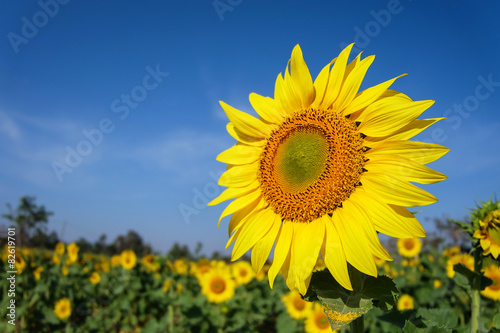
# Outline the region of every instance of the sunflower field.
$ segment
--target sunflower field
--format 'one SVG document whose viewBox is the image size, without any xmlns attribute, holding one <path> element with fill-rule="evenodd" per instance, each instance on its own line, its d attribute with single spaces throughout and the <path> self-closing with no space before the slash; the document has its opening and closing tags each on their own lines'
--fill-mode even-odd
<svg viewBox="0 0 500 333">
<path fill-rule="evenodd" d="M 330 324 L 319 302 L 306 302 L 297 291 L 289 291 L 282 276 L 278 275 L 272 290 L 267 277 L 268 262 L 256 276 L 247 260 L 233 262 L 205 259 L 189 260 L 180 257 L 171 261 L 160 255 L 146 255 L 139 259 L 131 249 L 110 257 L 80 252 L 77 245 L 59 243 L 53 251 L 24 248 L 16 251 L 15 312 L 14 326 L 4 320 L 0 321 L 0 332 L 283 332 L 331 332 Z M 398 239 L 398 253 L 392 253 L 395 261 L 376 260 L 379 275 L 393 278 L 399 294 L 396 305 L 389 311 L 374 309 L 364 315 L 366 332 L 469 332 L 471 311 L 471 296 L 467 273 L 474 271 L 474 257 L 457 247 L 446 248 L 441 251 L 424 247 L 419 239 Z M 484 275 L 493 281 L 481 291 L 480 327 L 485 331 L 500 326 L 500 270 L 497 264 L 488 261 L 484 266 Z M 9 319 L 9 280 L 1 279 L 1 317 Z M 8 246 L 2 249 L 2 270 L 8 271 Z M 326 270 L 321 258 L 314 269 L 316 275 Z M 349 320 L 346 315 L 340 315 L 339 320 Z M 337 331 L 348 332 L 347 327 Z"/>
</svg>

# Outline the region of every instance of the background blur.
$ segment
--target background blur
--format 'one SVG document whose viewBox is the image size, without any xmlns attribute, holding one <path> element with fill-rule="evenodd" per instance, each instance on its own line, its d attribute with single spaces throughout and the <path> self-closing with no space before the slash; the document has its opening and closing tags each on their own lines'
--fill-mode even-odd
<svg viewBox="0 0 500 333">
<path fill-rule="evenodd" d="M 206 254 L 216 251 L 226 254 L 227 222 L 223 220 L 220 230 L 216 230 L 217 220 L 225 205 L 205 207 L 223 189 L 215 185 L 224 165 L 214 160 L 217 154 L 233 145 L 234 141 L 225 130 L 227 120 L 217 101 L 221 100 L 241 110 L 252 112 L 248 97 L 250 91 L 273 97 L 275 76 L 284 71 L 293 47 L 300 44 L 313 78 L 348 44 L 356 41 L 356 51 L 377 56 L 365 79 L 362 89 L 405 73 L 392 87 L 405 93 L 415 100 L 432 99 L 437 101 L 422 117 L 448 117 L 417 136 L 417 140 L 440 143 L 452 151 L 430 166 L 447 175 L 449 179 L 438 184 L 421 186 L 439 198 L 438 203 L 422 208 L 418 216 L 426 230 L 433 230 L 432 218 L 447 216 L 460 219 L 480 200 L 486 200 L 498 193 L 500 181 L 500 130 L 499 3 L 495 1 L 364 1 L 360 2 L 300 1 L 275 2 L 239 0 L 193 1 L 96 1 L 42 0 L 38 2 L 4 2 L 0 17 L 0 214 L 8 213 L 6 202 L 17 208 L 19 198 L 30 194 L 51 213 L 47 227 L 67 243 L 82 237 L 94 242 L 104 233 L 109 241 L 133 229 L 157 251 L 167 251 L 175 241 L 193 248 L 201 241 Z"/>
</svg>

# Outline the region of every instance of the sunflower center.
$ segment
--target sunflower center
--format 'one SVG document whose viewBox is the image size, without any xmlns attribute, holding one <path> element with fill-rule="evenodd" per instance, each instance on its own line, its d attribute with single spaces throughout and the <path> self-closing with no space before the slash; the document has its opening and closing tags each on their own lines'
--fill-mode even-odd
<svg viewBox="0 0 500 333">
<path fill-rule="evenodd" d="M 306 303 L 307 302 L 302 299 L 297 297 L 297 298 L 294 299 L 293 304 L 296 310 L 301 311 L 303 311 L 305 309 Z"/>
<path fill-rule="evenodd" d="M 260 157 L 258 176 L 262 193 L 271 208 L 284 219 L 299 222 L 308 222 L 316 219 L 325 214 L 331 213 L 346 200 L 360 183 L 360 179 L 365 162 L 364 155 L 365 150 L 363 136 L 357 129 L 356 123 L 330 110 L 309 109 L 298 113 L 287 119 L 276 129 L 272 132 Z"/>
<path fill-rule="evenodd" d="M 210 286 L 213 293 L 219 294 L 222 293 L 225 289 L 226 288 L 225 281 L 221 278 L 216 278 L 211 282 Z"/>
<path fill-rule="evenodd" d="M 317 327 L 322 330 L 330 327 L 330 325 L 326 316 L 324 313 L 319 313 L 321 314 L 317 315 L 315 322 Z"/>
<path fill-rule="evenodd" d="M 412 239 L 405 239 L 404 243 L 403 244 L 405 248 L 405 249 L 410 250 L 412 250 L 414 247 L 414 240 Z"/>
<path fill-rule="evenodd" d="M 240 276 L 243 277 L 247 276 L 247 271 L 245 269 L 241 269 L 239 272 Z"/>
<path fill-rule="evenodd" d="M 487 287 L 490 289 L 495 291 L 500 290 L 500 276 L 489 276 L 489 277 L 493 282 L 493 284 Z"/>
</svg>

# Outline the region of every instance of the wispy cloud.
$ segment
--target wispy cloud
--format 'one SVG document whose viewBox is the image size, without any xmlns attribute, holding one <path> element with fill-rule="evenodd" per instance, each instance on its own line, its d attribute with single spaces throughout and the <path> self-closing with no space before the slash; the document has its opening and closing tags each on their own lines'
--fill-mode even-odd
<svg viewBox="0 0 500 333">
<path fill-rule="evenodd" d="M 0 111 L 0 133 L 6 136 L 10 139 L 16 141 L 20 139 L 21 135 L 21 131 L 18 125 L 11 116 L 6 113 L 7 112 Z"/>
</svg>

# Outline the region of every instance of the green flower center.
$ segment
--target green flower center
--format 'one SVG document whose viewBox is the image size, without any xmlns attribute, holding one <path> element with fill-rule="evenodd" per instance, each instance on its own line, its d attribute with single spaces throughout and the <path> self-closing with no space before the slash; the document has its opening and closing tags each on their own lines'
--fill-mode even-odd
<svg viewBox="0 0 500 333">
<path fill-rule="evenodd" d="M 278 148 L 276 154 L 275 171 L 279 184 L 291 192 L 302 192 L 309 186 L 313 185 L 324 170 L 329 148 L 323 132 L 322 134 L 317 128 L 299 128 L 293 132 L 285 139 Z"/>
</svg>

